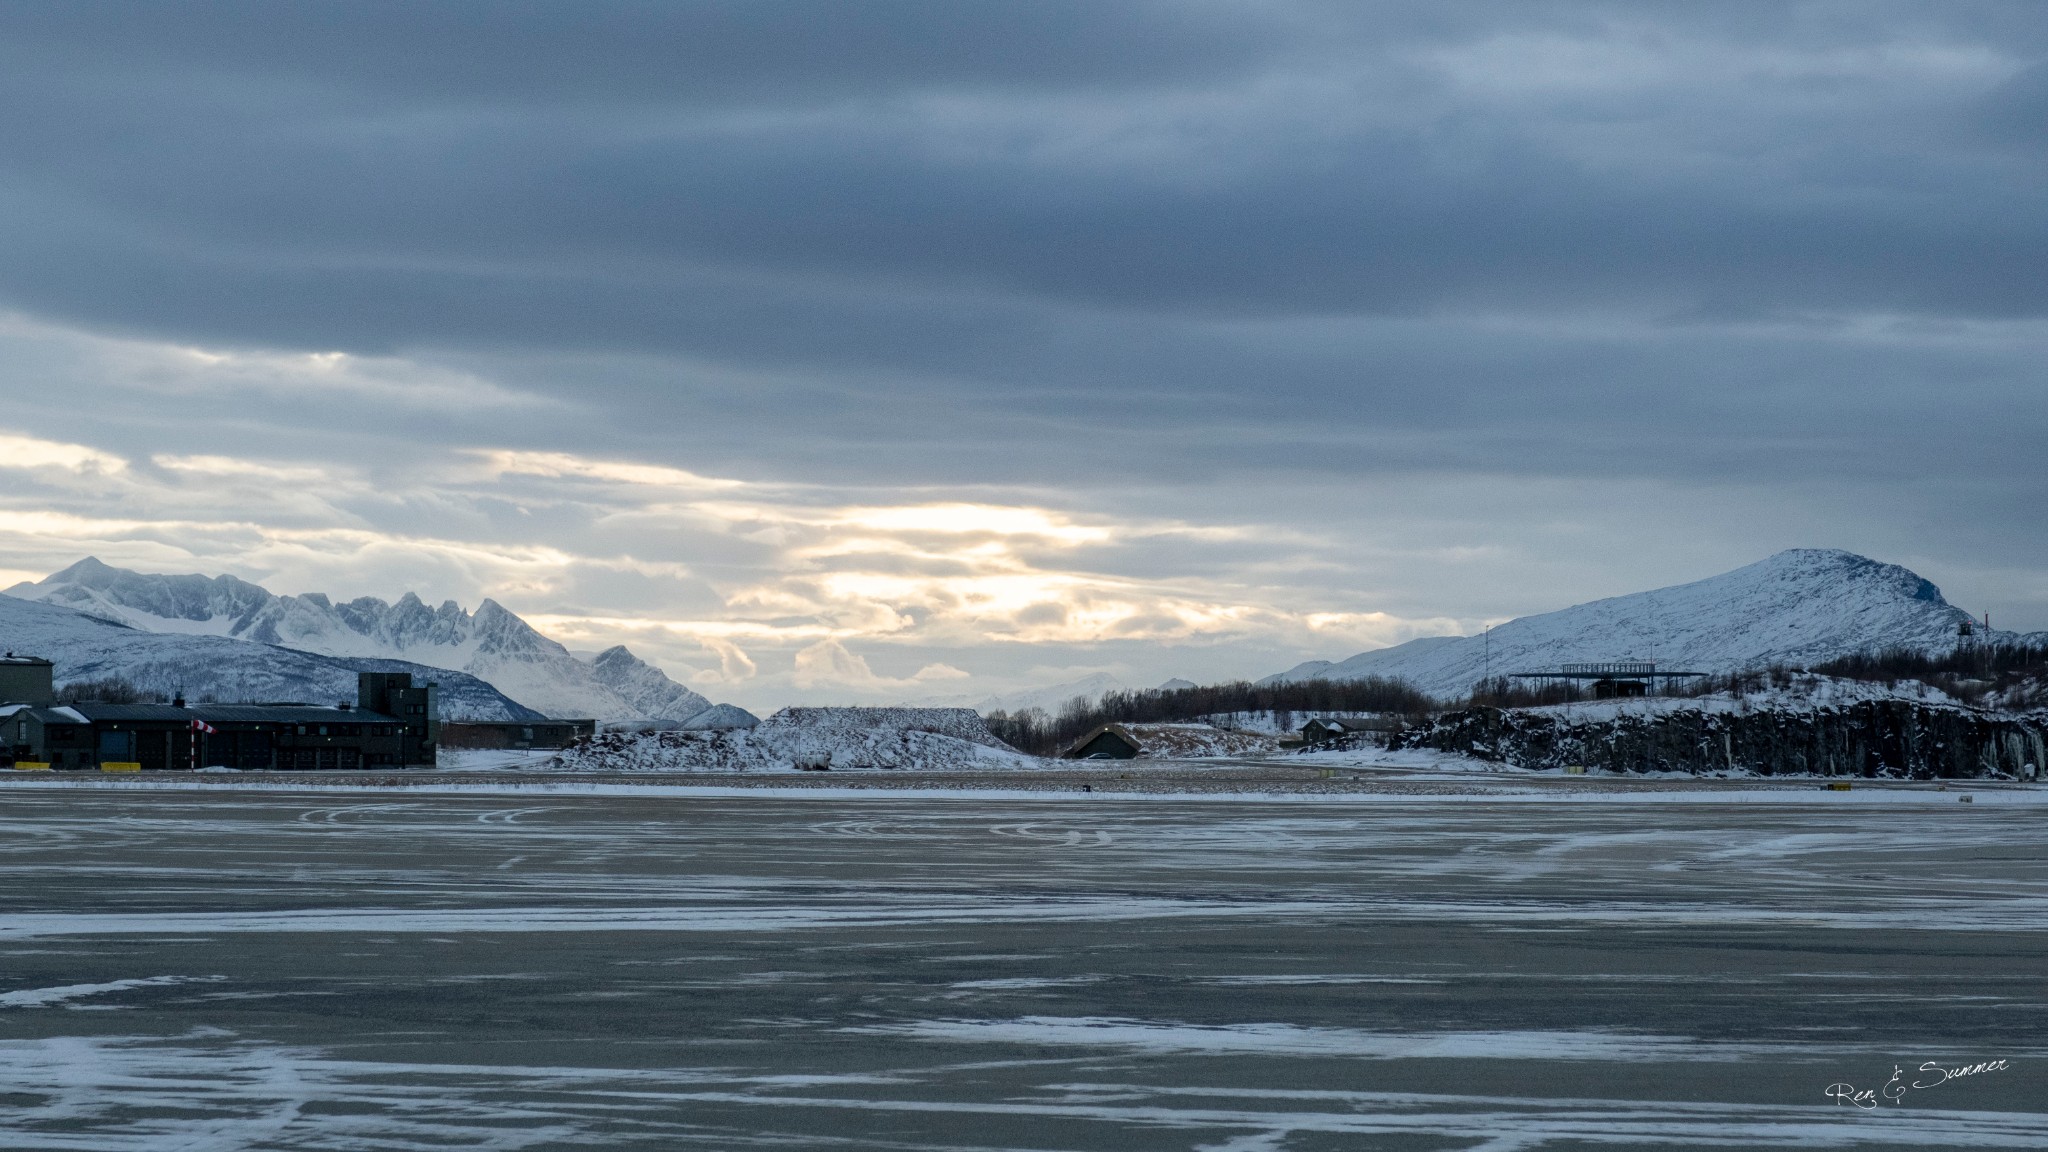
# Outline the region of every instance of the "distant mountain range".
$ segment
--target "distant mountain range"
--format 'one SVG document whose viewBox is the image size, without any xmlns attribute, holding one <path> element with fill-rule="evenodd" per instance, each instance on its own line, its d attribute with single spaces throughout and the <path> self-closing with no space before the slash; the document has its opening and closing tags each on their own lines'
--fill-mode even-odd
<svg viewBox="0 0 2048 1152">
<path fill-rule="evenodd" d="M 209 635 L 174 635 L 149 632 L 55 605 L 0 595 L 0 640 L 12 653 L 50 658 L 59 687 L 82 681 L 121 679 L 145 691 L 171 696 L 181 693 L 191 700 L 297 702 L 328 704 L 356 701 L 358 671 L 403 671 L 412 673 L 416 683 L 436 682 L 440 718 L 464 720 L 535 720 L 543 715 L 510 699 L 485 682 L 464 673 L 403 661 L 362 657 L 334 657 Z"/>
<path fill-rule="evenodd" d="M 89 558 L 38 582 L 19 584 L 0 597 L 0 640 L 14 650 L 56 660 L 60 682 L 116 676 L 147 690 L 229 699 L 333 701 L 353 698 L 355 671 L 376 668 L 408 669 L 441 685 L 444 716 L 484 719 L 572 716 L 677 725 L 706 712 L 712 704 L 620 646 L 581 659 L 490 599 L 471 614 L 451 601 L 432 609 L 410 593 L 394 604 L 367 597 L 338 603 L 321 594 L 281 596 L 231 576 L 151 575 L 115 568 Z M 1925 579 L 1902 567 L 1839 550 L 1800 549 L 1697 582 L 1583 604 L 1502 624 L 1487 636 L 1429 637 L 1335 661 L 1309 661 L 1260 682 L 1395 676 L 1440 699 L 1462 697 L 1485 675 L 1550 670 L 1571 662 L 1654 661 L 1667 668 L 1713 672 L 1773 664 L 1809 665 L 1856 652 L 1896 646 L 1946 652 L 1969 616 Z M 1125 688 L 1114 676 L 1101 675 L 993 696 L 933 698 L 919 703 L 1016 712 L 1033 706 L 1055 712 L 1068 700 Z"/>
<path fill-rule="evenodd" d="M 1702 581 L 1601 600 L 1509 621 L 1485 636 L 1429 637 L 1356 655 L 1341 662 L 1310 661 L 1260 682 L 1397 677 L 1438 698 L 1462 697 L 1487 674 L 1554 670 L 1566 662 L 1651 661 L 1675 670 L 1722 672 L 1777 663 L 1807 665 L 1866 650 L 1901 647 L 1932 651 L 1950 651 L 1969 613 L 1948 603 L 1935 585 L 1907 569 L 1841 550 L 1797 549 Z"/>
<path fill-rule="evenodd" d="M 984 715 L 1000 711 L 1013 714 L 1035 708 L 1054 714 L 1075 697 L 1085 698 L 1090 705 L 1098 703 L 1107 692 L 1129 691 L 1129 686 L 1110 673 L 1094 673 L 1079 679 L 983 696 L 964 694 L 932 697 L 910 702 L 913 707 L 966 707 Z M 1196 687 L 1194 683 L 1181 679 L 1173 679 L 1158 686 L 1160 690 Z"/>
<path fill-rule="evenodd" d="M 189 638 L 242 641 L 347 660 L 395 660 L 468 674 L 539 715 L 617 720 L 685 721 L 711 707 L 711 701 L 673 681 L 620 645 L 583 661 L 489 598 L 472 615 L 451 600 L 433 609 L 409 592 L 393 604 L 368 596 L 336 604 L 324 594 L 280 595 L 232 576 L 147 574 L 116 568 L 89 557 L 39 582 L 16 584 L 6 595 L 56 606 L 146 632 Z"/>
</svg>

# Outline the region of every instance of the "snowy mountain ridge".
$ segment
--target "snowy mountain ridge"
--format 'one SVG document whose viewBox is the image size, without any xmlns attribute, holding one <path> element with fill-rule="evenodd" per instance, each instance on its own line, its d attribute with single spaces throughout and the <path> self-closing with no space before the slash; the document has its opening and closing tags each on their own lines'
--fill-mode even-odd
<svg viewBox="0 0 2048 1152">
<path fill-rule="evenodd" d="M 38 582 L 19 584 L 6 590 L 9 596 L 59 606 L 147 632 L 247 641 L 331 657 L 399 660 L 466 673 L 490 684 L 525 707 L 550 716 L 686 721 L 712 704 L 620 646 L 583 661 L 490 598 L 471 614 L 450 600 L 432 609 L 410 591 L 393 604 L 370 596 L 339 603 L 320 593 L 281 596 L 232 576 L 147 574 L 116 568 L 89 557 Z"/>
<path fill-rule="evenodd" d="M 362 657 L 333 657 L 215 636 L 153 633 L 56 605 L 0 595 L 0 635 L 9 651 L 51 659 L 61 700 L 65 684 L 119 678 L 140 689 L 167 697 L 181 693 L 193 701 L 248 702 L 299 701 L 323 705 L 356 700 L 358 671 L 410 671 L 416 683 L 436 682 L 438 710 L 442 719 L 495 721 L 538 720 L 542 715 L 511 700 L 490 685 L 468 674 L 402 661 Z"/>
<path fill-rule="evenodd" d="M 1309 661 L 1260 683 L 1384 676 L 1403 679 L 1439 698 L 1461 697 L 1485 676 L 1558 669 L 1564 662 L 1653 661 L 1669 669 L 1718 673 L 1771 664 L 1807 665 L 1867 650 L 1897 647 L 1947 652 L 1970 614 L 1948 603 L 1935 585 L 1905 568 L 1840 550 L 1795 548 L 1754 564 L 1696 582 L 1601 600 L 1508 621 L 1484 636 L 1430 637 L 1357 655 L 1341 662 Z"/>
<path fill-rule="evenodd" d="M 928 697 L 907 702 L 907 707 L 964 707 L 985 714 L 1001 711 L 1013 713 L 1036 707 L 1053 714 L 1074 697 L 1084 697 L 1092 704 L 1099 701 L 1106 692 L 1125 690 L 1126 685 L 1113 675 L 1098 672 L 1076 680 L 1015 690 L 1011 692 L 984 695 L 962 694 Z"/>
</svg>

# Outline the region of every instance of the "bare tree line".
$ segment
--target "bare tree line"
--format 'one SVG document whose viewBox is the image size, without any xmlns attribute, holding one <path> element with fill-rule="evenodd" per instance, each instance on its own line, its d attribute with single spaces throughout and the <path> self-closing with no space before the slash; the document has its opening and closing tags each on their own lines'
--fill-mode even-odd
<svg viewBox="0 0 2048 1152">
<path fill-rule="evenodd" d="M 991 731 L 1013 747 L 1039 755 L 1056 755 L 1077 739 L 1105 723 L 1179 723 L 1227 713 L 1278 712 L 1282 727 L 1290 726 L 1288 714 L 1303 712 L 1426 714 L 1437 707 L 1431 699 L 1404 681 L 1379 677 L 1354 680 L 1312 680 L 1263 685 L 1243 681 L 1185 688 L 1112 691 L 1095 700 L 1083 696 L 1068 700 L 1055 715 L 1035 708 L 1012 713 L 995 711 L 986 718 Z"/>
</svg>

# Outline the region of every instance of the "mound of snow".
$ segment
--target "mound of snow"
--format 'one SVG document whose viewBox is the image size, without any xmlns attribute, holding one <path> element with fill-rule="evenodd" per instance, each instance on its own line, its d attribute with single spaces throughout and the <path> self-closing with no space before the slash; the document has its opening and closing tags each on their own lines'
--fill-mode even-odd
<svg viewBox="0 0 2048 1152">
<path fill-rule="evenodd" d="M 746 771 L 820 768 L 836 771 L 889 770 L 936 771 L 1041 767 L 1042 762 L 1020 752 L 919 729 L 775 726 L 765 722 L 758 727 L 708 731 L 671 731 L 603 734 L 561 754 L 550 766 L 575 771 Z"/>
<path fill-rule="evenodd" d="M 1651 661 L 1674 670 L 1724 672 L 1773 664 L 1808 665 L 1870 649 L 1898 647 L 1934 652 L 1950 650 L 1968 613 L 1947 603 L 1936 586 L 1907 569 L 1839 550 L 1804 549 L 1782 552 L 1756 564 L 1698 582 L 1597 601 L 1501 624 L 1487 637 L 1432 637 L 1362 654 L 1336 664 L 1313 660 L 1261 683 L 1385 676 L 1403 679 L 1439 699 L 1461 697 L 1487 674 L 1556 670 L 1564 662 Z"/>
<path fill-rule="evenodd" d="M 1224 729 L 1201 723 L 1119 724 L 1140 746 L 1139 758 L 1182 759 L 1255 756 L 1277 751 L 1278 745 L 1274 736 L 1261 732 Z"/>
<path fill-rule="evenodd" d="M 982 717 L 972 708 L 917 707 L 787 707 L 761 722 L 763 732 L 787 730 L 821 733 L 883 731 L 923 732 L 1002 749 L 1009 748 L 990 731 Z"/>
</svg>

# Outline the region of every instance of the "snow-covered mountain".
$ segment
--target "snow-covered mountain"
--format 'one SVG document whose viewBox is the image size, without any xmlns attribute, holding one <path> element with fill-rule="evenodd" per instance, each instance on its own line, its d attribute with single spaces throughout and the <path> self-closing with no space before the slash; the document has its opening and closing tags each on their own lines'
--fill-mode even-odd
<svg viewBox="0 0 2048 1152">
<path fill-rule="evenodd" d="M 700 695 L 673 681 L 659 669 L 641 660 L 624 646 L 615 646 L 596 654 L 588 662 L 597 683 L 611 690 L 633 710 L 632 716 L 653 720 L 683 721 L 699 716 L 714 706 Z"/>
<path fill-rule="evenodd" d="M 1105 693 L 1126 689 L 1124 683 L 1109 673 L 1095 673 L 1080 679 L 990 695 L 959 694 L 929 697 L 907 703 L 907 707 L 948 708 L 970 708 L 984 715 L 999 711 L 1015 713 L 1034 708 L 1056 714 L 1069 700 L 1083 696 L 1092 704 L 1099 701 Z"/>
<path fill-rule="evenodd" d="M 1776 663 L 1802 665 L 1875 648 L 1904 647 L 1943 652 L 1953 647 L 1967 612 L 1948 603 L 1935 585 L 1907 569 L 1840 550 L 1801 549 L 1782 552 L 1756 564 L 1693 583 L 1591 602 L 1554 612 L 1515 619 L 1492 629 L 1489 636 L 1431 637 L 1364 653 L 1338 663 L 1310 661 L 1261 682 L 1398 677 L 1439 698 L 1462 696 L 1487 674 L 1556 670 L 1563 662 L 1652 661 L 1675 670 L 1718 672 Z"/>
<path fill-rule="evenodd" d="M 173 635 L 149 632 L 56 605 L 0 596 L 0 646 L 14 653 L 51 659 L 61 700 L 64 684 L 117 678 L 145 691 L 170 696 L 180 692 L 192 701 L 338 703 L 355 701 L 359 671 L 403 671 L 412 673 L 416 683 L 436 682 L 438 710 L 444 720 L 534 720 L 542 717 L 469 674 L 402 661 L 360 657 L 332 657 L 211 635 Z"/>
<path fill-rule="evenodd" d="M 89 557 L 41 581 L 6 589 L 9 596 L 57 605 L 150 632 L 244 640 L 329 656 L 400 660 L 466 673 L 485 681 L 522 705 L 550 716 L 683 721 L 711 706 L 709 702 L 618 646 L 583 661 L 489 598 L 472 615 L 450 600 L 432 609 L 410 592 L 393 604 L 369 596 L 337 604 L 321 593 L 281 596 L 232 576 L 146 574 L 115 568 Z"/>
</svg>

